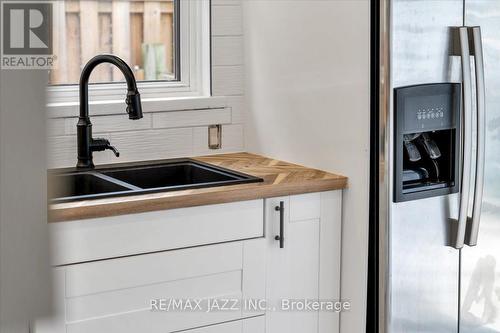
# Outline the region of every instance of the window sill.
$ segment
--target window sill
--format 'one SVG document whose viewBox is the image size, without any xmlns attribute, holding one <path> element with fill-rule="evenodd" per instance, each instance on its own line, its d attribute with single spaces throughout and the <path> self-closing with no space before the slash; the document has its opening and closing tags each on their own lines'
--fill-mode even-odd
<svg viewBox="0 0 500 333">
<path fill-rule="evenodd" d="M 212 97 L 208 96 L 202 97 L 188 97 L 166 98 L 143 98 L 142 103 L 144 113 L 186 110 L 205 109 L 222 108 L 227 106 L 227 99 L 222 96 Z M 107 101 L 95 101 L 89 103 L 91 115 L 102 115 L 125 114 L 126 106 L 124 100 L 111 100 Z M 60 118 L 77 117 L 79 114 L 79 102 L 73 103 L 51 103 L 47 105 L 47 112 L 48 118 Z"/>
</svg>

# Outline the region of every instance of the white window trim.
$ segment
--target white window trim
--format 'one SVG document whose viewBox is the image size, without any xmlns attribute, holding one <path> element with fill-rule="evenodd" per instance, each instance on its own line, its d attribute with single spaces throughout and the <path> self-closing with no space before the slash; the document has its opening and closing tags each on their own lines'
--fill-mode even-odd
<svg viewBox="0 0 500 333">
<path fill-rule="evenodd" d="M 197 1 L 180 1 L 180 53 L 181 81 L 138 82 L 138 87 L 143 103 L 143 110 L 148 113 L 148 105 L 154 104 L 156 110 L 163 101 L 167 104 L 174 99 L 188 102 L 191 97 L 195 99 L 204 99 L 210 95 L 210 1 L 205 0 Z M 126 92 L 126 83 L 89 84 L 89 104 L 97 104 L 101 108 L 109 104 L 113 109 L 119 103 L 123 103 Z M 77 84 L 64 86 L 47 86 L 47 107 L 51 110 L 74 110 L 79 103 L 79 88 Z"/>
</svg>

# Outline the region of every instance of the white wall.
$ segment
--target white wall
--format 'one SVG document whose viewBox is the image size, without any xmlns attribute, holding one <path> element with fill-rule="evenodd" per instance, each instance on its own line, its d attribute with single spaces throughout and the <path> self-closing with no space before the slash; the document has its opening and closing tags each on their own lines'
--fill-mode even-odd
<svg viewBox="0 0 500 333">
<path fill-rule="evenodd" d="M 240 1 L 212 0 L 212 95 L 216 97 L 209 101 L 203 100 L 167 102 L 162 105 L 144 106 L 144 118 L 136 121 L 130 121 L 125 112 L 125 104 L 120 113 L 97 105 L 89 107 L 95 136 L 108 138 L 120 151 L 121 155 L 117 158 L 109 151 L 94 153 L 95 164 L 112 163 L 224 153 L 244 151 L 243 116 L 243 45 L 242 10 Z M 48 114 L 49 157 L 48 164 L 50 168 L 74 166 L 76 162 L 76 123 L 79 110 L 77 106 L 70 107 L 50 107 Z M 222 124 L 222 150 L 208 150 L 208 128 L 209 124 Z M 125 98 L 126 89 L 123 93 Z"/>
<path fill-rule="evenodd" d="M 342 249 L 342 298 L 352 301 L 352 311 L 341 314 L 341 328 L 343 333 L 365 332 L 366 280 L 368 218 L 369 158 L 369 0 L 302 1 L 286 1 L 252 0 L 243 2 L 243 13 L 245 44 L 245 90 L 247 101 L 245 132 L 247 150 L 285 160 L 344 174 L 349 177 L 349 188 L 344 191 Z"/>
</svg>

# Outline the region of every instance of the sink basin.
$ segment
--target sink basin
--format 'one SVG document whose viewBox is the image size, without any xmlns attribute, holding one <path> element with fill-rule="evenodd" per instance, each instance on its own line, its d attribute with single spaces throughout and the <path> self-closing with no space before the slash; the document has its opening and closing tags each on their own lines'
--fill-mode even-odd
<svg viewBox="0 0 500 333">
<path fill-rule="evenodd" d="M 99 167 L 92 171 L 64 170 L 51 170 L 49 180 L 51 201 L 55 203 L 79 200 L 157 192 L 240 184 L 263 181 L 262 179 L 216 166 L 189 159 L 177 159 L 168 161 L 152 162 L 144 164 L 132 163 L 108 167 Z"/>
<path fill-rule="evenodd" d="M 54 198 L 67 198 L 65 199 L 77 198 L 82 199 L 91 196 L 98 196 L 104 194 L 117 193 L 131 190 L 131 189 L 108 180 L 104 179 L 93 173 L 69 173 L 71 174 L 58 175 L 50 177 L 48 182 L 50 195 Z"/>
<path fill-rule="evenodd" d="M 166 165 L 161 165 L 145 167 L 139 167 L 114 171 L 102 172 L 108 176 L 144 189 L 172 187 L 184 187 L 193 185 L 212 184 L 217 184 L 241 180 L 244 178 L 237 175 L 225 172 L 219 169 L 212 168 L 192 162 L 186 161 L 187 162 L 174 163 Z"/>
</svg>

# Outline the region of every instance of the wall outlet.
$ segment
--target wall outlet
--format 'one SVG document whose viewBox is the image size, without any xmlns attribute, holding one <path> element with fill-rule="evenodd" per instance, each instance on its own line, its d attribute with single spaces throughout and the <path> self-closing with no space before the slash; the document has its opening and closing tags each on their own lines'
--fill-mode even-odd
<svg viewBox="0 0 500 333">
<path fill-rule="evenodd" d="M 222 125 L 218 124 L 216 125 L 209 125 L 208 130 L 208 145 L 209 149 L 221 149 L 222 145 Z"/>
</svg>

